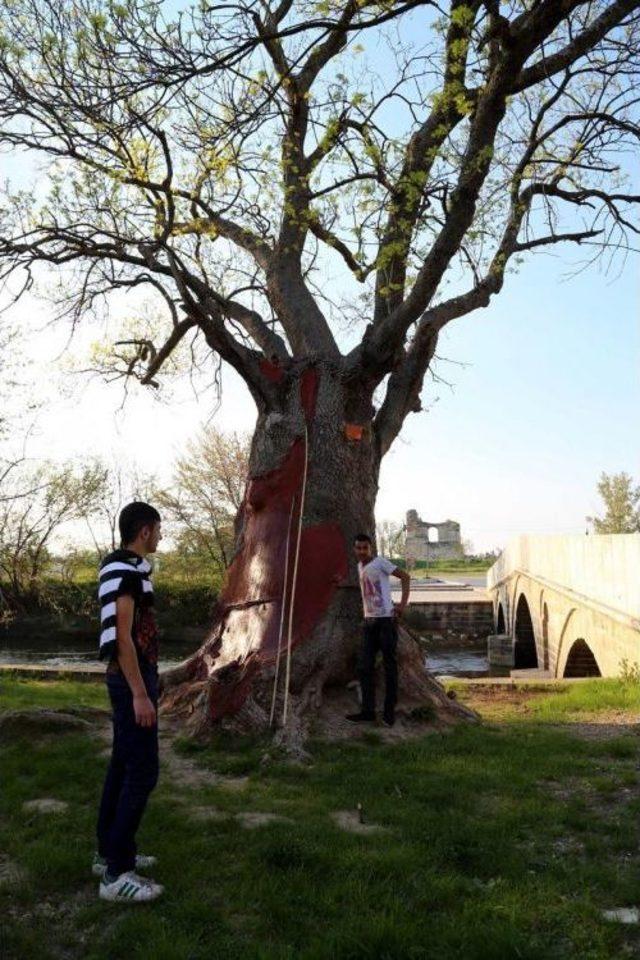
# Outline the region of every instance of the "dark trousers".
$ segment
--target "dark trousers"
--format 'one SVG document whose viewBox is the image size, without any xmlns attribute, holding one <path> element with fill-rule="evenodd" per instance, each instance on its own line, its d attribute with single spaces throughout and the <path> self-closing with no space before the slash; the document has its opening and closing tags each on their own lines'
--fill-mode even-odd
<svg viewBox="0 0 640 960">
<path fill-rule="evenodd" d="M 113 735 L 112 754 L 105 781 L 99 811 L 97 830 L 99 854 L 106 859 L 108 872 L 113 877 L 134 869 L 136 854 L 135 836 L 149 797 L 158 780 L 158 726 L 142 727 L 136 723 L 131 690 L 123 674 L 107 674 L 107 686 L 112 707 Z M 157 708 L 158 684 L 156 671 L 143 670 L 143 678 L 149 697 Z"/>
<path fill-rule="evenodd" d="M 385 715 L 392 715 L 397 701 L 398 678 L 396 652 L 398 635 L 396 619 L 391 617 L 365 619 L 363 643 L 361 651 L 359 671 L 362 695 L 362 710 L 367 713 L 375 711 L 375 694 L 374 671 L 377 652 L 382 652 L 385 675 L 385 694 L 384 709 Z"/>
</svg>

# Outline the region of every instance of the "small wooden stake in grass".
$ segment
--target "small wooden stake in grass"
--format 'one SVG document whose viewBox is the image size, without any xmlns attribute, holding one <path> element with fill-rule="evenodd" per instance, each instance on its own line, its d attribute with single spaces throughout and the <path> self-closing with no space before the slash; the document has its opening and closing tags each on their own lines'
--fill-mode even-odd
<svg viewBox="0 0 640 960">
<path fill-rule="evenodd" d="M 358 819 L 361 824 L 365 823 L 362 805 L 360 802 L 357 804 L 358 818 Z"/>
</svg>

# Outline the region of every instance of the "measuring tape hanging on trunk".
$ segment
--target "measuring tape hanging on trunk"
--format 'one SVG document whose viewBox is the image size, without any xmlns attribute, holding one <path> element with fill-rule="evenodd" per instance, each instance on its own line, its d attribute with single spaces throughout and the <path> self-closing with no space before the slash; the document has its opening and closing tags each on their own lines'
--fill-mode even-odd
<svg viewBox="0 0 640 960">
<path fill-rule="evenodd" d="M 283 727 L 286 723 L 288 710 L 289 689 L 290 681 L 293 621 L 301 540 L 302 527 L 306 494 L 306 490 L 308 466 L 308 428 L 305 420 L 304 441 L 304 464 L 299 513 L 298 527 L 296 543 L 289 610 L 287 644 L 287 652 L 283 714 Z"/>
<path fill-rule="evenodd" d="M 278 642 L 277 656 L 276 660 L 274 681 L 270 714 L 270 726 L 273 726 L 275 711 L 280 662 L 283 636 L 288 582 L 289 556 L 291 533 L 295 503 L 295 495 L 292 499 L 288 523 L 283 587 Z"/>
</svg>

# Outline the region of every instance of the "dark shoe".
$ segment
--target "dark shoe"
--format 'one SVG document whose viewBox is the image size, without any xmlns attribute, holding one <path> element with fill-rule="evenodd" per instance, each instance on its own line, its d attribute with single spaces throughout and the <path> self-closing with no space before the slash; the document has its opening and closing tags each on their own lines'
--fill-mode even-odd
<svg viewBox="0 0 640 960">
<path fill-rule="evenodd" d="M 375 713 L 371 712 L 362 712 L 346 715 L 345 719 L 349 721 L 354 723 L 365 722 L 371 722 L 375 721 Z"/>
<path fill-rule="evenodd" d="M 395 715 L 392 713 L 385 713 L 383 717 L 383 722 L 385 726 L 389 727 L 393 727 L 395 723 Z"/>
</svg>

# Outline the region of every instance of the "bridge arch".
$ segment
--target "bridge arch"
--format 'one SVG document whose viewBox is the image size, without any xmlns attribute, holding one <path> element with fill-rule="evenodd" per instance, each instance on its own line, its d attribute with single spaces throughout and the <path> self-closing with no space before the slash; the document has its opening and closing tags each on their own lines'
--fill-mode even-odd
<svg viewBox="0 0 640 960">
<path fill-rule="evenodd" d="M 593 537 L 576 536 L 521 536 L 509 542 L 487 575 L 487 588 L 493 599 L 494 622 L 497 623 L 498 605 L 502 605 L 506 630 L 517 647 L 517 665 L 521 666 L 527 647 L 531 663 L 533 659 L 531 636 L 533 632 L 539 667 L 547 666 L 552 676 L 559 677 L 579 673 L 606 676 L 618 676 L 624 661 L 640 662 L 640 625 L 639 610 L 640 533 Z M 528 607 L 527 617 L 522 594 Z"/>
<path fill-rule="evenodd" d="M 561 677 L 594 676 L 603 676 L 601 664 L 596 657 L 594 650 L 599 650 L 593 633 L 594 628 L 598 634 L 595 623 L 582 608 L 572 607 L 566 615 L 560 638 L 556 672 L 556 676 Z"/>
<path fill-rule="evenodd" d="M 519 669 L 529 669 L 538 667 L 538 660 L 535 635 L 529 604 L 523 591 L 519 597 L 515 613 L 514 634 L 515 638 L 514 651 L 514 668 Z"/>
<path fill-rule="evenodd" d="M 515 630 L 515 614 L 518 598 L 523 589 L 522 582 L 522 577 L 519 573 L 515 579 L 512 591 L 511 590 L 510 604 L 511 614 L 512 630 Z"/>
<path fill-rule="evenodd" d="M 564 673 L 564 668 L 568 653 L 572 645 L 571 638 L 571 634 L 577 636 L 580 630 L 579 618 L 576 607 L 570 607 L 564 618 L 564 622 L 560 631 L 558 649 L 558 655 L 555 674 L 558 677 L 562 677 Z"/>
<path fill-rule="evenodd" d="M 503 606 L 501 602 L 498 602 L 496 620 L 496 634 L 506 634 L 506 624 Z"/>
<path fill-rule="evenodd" d="M 582 638 L 577 638 L 573 643 L 568 654 L 564 669 L 563 677 L 599 677 L 602 675 L 594 655 L 588 643 Z"/>
</svg>

